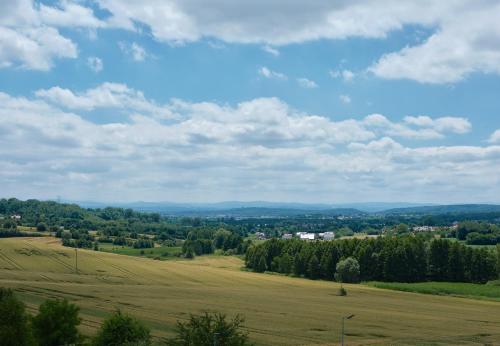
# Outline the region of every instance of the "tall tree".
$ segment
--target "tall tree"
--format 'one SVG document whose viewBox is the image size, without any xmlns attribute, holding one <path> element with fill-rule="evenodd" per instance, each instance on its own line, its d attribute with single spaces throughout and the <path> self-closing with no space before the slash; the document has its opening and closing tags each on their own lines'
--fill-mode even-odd
<svg viewBox="0 0 500 346">
<path fill-rule="evenodd" d="M 78 317 L 79 309 L 76 305 L 70 303 L 66 300 L 55 300 L 48 300 L 40 305 L 38 315 L 33 318 L 33 332 L 40 346 L 46 346 L 69 345 L 78 343 L 81 337 L 78 331 L 77 327 L 82 320 Z"/>
</svg>

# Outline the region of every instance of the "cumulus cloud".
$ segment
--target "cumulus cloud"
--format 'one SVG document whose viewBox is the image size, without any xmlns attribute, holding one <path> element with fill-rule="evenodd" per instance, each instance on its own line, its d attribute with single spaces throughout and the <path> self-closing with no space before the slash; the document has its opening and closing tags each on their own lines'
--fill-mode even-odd
<svg viewBox="0 0 500 346">
<path fill-rule="evenodd" d="M 58 87 L 37 91 L 31 99 L 0 93 L 0 182 L 3 193 L 45 198 L 56 190 L 58 194 L 79 198 L 116 200 L 137 199 L 191 201 L 203 198 L 215 200 L 235 198 L 328 201 L 340 196 L 348 196 L 353 200 L 373 199 L 382 194 L 388 198 L 421 199 L 429 201 L 447 198 L 458 201 L 495 199 L 498 195 L 500 183 L 497 168 L 500 163 L 500 146 L 406 146 L 394 138 L 433 139 L 436 133 L 441 136 L 463 134 L 464 126 L 450 125 L 452 117 L 432 118 L 424 116 L 408 117 L 398 122 L 377 113 L 361 119 L 337 120 L 296 110 L 277 98 L 258 98 L 233 105 L 204 102 L 195 103 L 177 99 L 161 104 L 147 98 L 140 92 L 122 84 L 105 83 L 93 89 L 74 91 Z M 119 122 L 105 122 L 105 113 L 123 112 L 126 116 Z M 92 122 L 85 112 L 98 109 L 104 120 Z M 465 123 L 461 117 L 455 123 Z"/>
<path fill-rule="evenodd" d="M 310 80 L 306 78 L 298 78 L 297 81 L 298 84 L 303 88 L 309 89 L 318 88 L 318 87 L 317 83 L 312 80 Z"/>
<path fill-rule="evenodd" d="M 256 1 L 243 4 L 230 2 L 212 1 L 208 12 L 199 0 L 150 1 L 147 8 L 132 0 L 97 0 L 100 6 L 113 14 L 107 24 L 137 31 L 138 24 L 147 26 L 157 40 L 176 44 L 195 41 L 207 36 L 231 43 L 256 43 L 274 46 L 323 39 L 343 39 L 353 37 L 384 39 L 392 32 L 411 25 L 419 25 L 435 32 L 423 42 L 383 56 L 370 70 L 378 76 L 390 79 L 406 78 L 426 83 L 449 83 L 459 81 L 472 72 L 500 73 L 499 44 L 500 32 L 497 19 L 500 14 L 500 4 L 495 1 L 470 2 L 466 0 L 440 1 L 409 1 L 385 0 L 376 2 L 365 0 L 350 2 L 315 1 L 311 2 L 291 1 L 284 4 L 279 1 Z"/>
<path fill-rule="evenodd" d="M 270 79 L 287 80 L 288 78 L 285 74 L 270 70 L 270 69 L 266 67 L 262 67 L 258 69 L 258 74 L 263 77 Z"/>
<path fill-rule="evenodd" d="M 461 117 L 447 117 L 433 118 L 426 116 L 406 116 L 401 123 L 396 123 L 391 121 L 383 115 L 379 114 L 372 114 L 364 118 L 363 122 L 369 127 L 386 135 L 405 138 L 426 140 L 431 139 L 443 139 L 447 133 L 463 134 L 469 132 L 472 126 L 468 119 Z"/>
<path fill-rule="evenodd" d="M 19 67 L 37 70 L 48 70 L 52 68 L 55 59 L 68 58 L 76 58 L 78 53 L 77 46 L 72 40 L 60 34 L 58 27 L 66 27 L 95 29 L 105 24 L 94 16 L 92 10 L 71 1 L 61 1 L 54 7 L 43 4 L 35 6 L 32 0 L 0 1 L 0 67 Z"/>
<path fill-rule="evenodd" d="M 59 87 L 53 87 L 49 89 L 41 89 L 36 91 L 35 94 L 38 98 L 43 99 L 53 104 L 67 109 L 91 111 L 100 108 L 114 108 L 124 110 L 130 112 L 136 112 L 160 118 L 170 118 L 174 116 L 168 108 L 145 98 L 142 92 L 133 89 L 124 84 L 116 83 L 104 83 L 94 88 L 89 89 L 83 92 L 75 93 L 71 90 Z"/>
</svg>

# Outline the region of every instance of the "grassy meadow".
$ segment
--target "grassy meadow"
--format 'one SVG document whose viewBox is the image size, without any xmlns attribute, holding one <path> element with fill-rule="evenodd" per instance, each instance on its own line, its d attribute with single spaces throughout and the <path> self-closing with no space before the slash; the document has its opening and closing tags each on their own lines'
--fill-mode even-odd
<svg viewBox="0 0 500 346">
<path fill-rule="evenodd" d="M 150 326 L 157 339 L 172 335 L 177 320 L 186 320 L 189 314 L 205 311 L 221 311 L 229 315 L 242 314 L 246 317 L 245 325 L 252 341 L 259 345 L 338 345 L 342 316 L 356 314 L 346 325 L 347 344 L 352 345 L 494 345 L 500 341 L 500 302 L 443 296 L 426 295 L 382 289 L 361 285 L 345 285 L 349 294 L 345 297 L 337 296 L 338 283 L 308 280 L 277 275 L 259 274 L 240 270 L 244 262 L 235 257 L 217 256 L 198 257 L 194 260 L 158 261 L 145 258 L 88 250 L 78 250 L 78 273 L 75 272 L 75 250 L 61 246 L 57 238 L 32 238 L 0 239 L 0 286 L 14 288 L 32 312 L 45 298 L 64 297 L 81 306 L 82 332 L 91 336 L 106 315 L 119 308 L 136 316 Z"/>
<path fill-rule="evenodd" d="M 108 243 L 99 243 L 99 250 L 101 251 L 108 252 L 122 255 L 137 256 L 155 259 L 161 260 L 172 259 L 178 258 L 177 254 L 179 254 L 183 251 L 181 247 L 172 247 L 162 246 L 151 248 L 137 249 L 132 247 L 126 246 L 121 246 Z"/>
<path fill-rule="evenodd" d="M 491 284 L 481 285 L 483 284 L 461 283 L 439 282 L 404 283 L 380 282 L 368 282 L 367 284 L 374 287 L 393 290 L 426 294 L 441 295 L 447 295 L 478 299 L 484 299 L 498 301 L 500 302 L 500 286 Z"/>
</svg>

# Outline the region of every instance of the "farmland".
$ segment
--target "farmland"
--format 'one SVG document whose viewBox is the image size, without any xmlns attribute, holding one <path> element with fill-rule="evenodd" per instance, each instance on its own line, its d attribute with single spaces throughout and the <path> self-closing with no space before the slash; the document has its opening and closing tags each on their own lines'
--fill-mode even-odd
<svg viewBox="0 0 500 346">
<path fill-rule="evenodd" d="M 341 315 L 356 314 L 347 324 L 347 339 L 350 344 L 438 345 L 443 344 L 496 344 L 500 338 L 500 302 L 452 297 L 427 295 L 379 289 L 360 285 L 345 285 L 349 296 L 341 297 L 336 295 L 338 283 L 307 280 L 277 275 L 260 274 L 242 271 L 242 261 L 236 257 L 202 256 L 194 260 L 156 261 L 150 259 L 88 250 L 78 250 L 78 273 L 75 272 L 75 250 L 61 246 L 59 240 L 49 237 L 34 238 L 0 239 L 0 286 L 13 287 L 32 312 L 43 299 L 54 297 L 65 297 L 82 307 L 82 332 L 91 336 L 105 316 L 118 308 L 135 315 L 150 327 L 157 338 L 171 336 L 177 320 L 185 320 L 189 313 L 198 313 L 205 310 L 225 312 L 229 315 L 243 314 L 251 340 L 259 345 L 332 345 L 338 343 Z"/>
</svg>

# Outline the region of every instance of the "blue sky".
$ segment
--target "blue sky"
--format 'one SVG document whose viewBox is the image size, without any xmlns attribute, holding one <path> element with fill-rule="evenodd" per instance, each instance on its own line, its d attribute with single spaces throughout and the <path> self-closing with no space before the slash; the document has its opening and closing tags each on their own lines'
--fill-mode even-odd
<svg viewBox="0 0 500 346">
<path fill-rule="evenodd" d="M 390 201 L 447 203 L 500 202 L 500 116 L 500 27 L 498 23 L 500 4 L 496 1 L 402 2 L 394 1 L 265 1 L 149 1 L 147 7 L 131 0 L 59 1 L 18 0 L 0 4 L 0 153 L 2 197 L 37 198 L 47 199 L 59 196 L 72 200 L 212 202 L 226 200 L 256 200 L 339 203 L 344 202 Z"/>
</svg>

